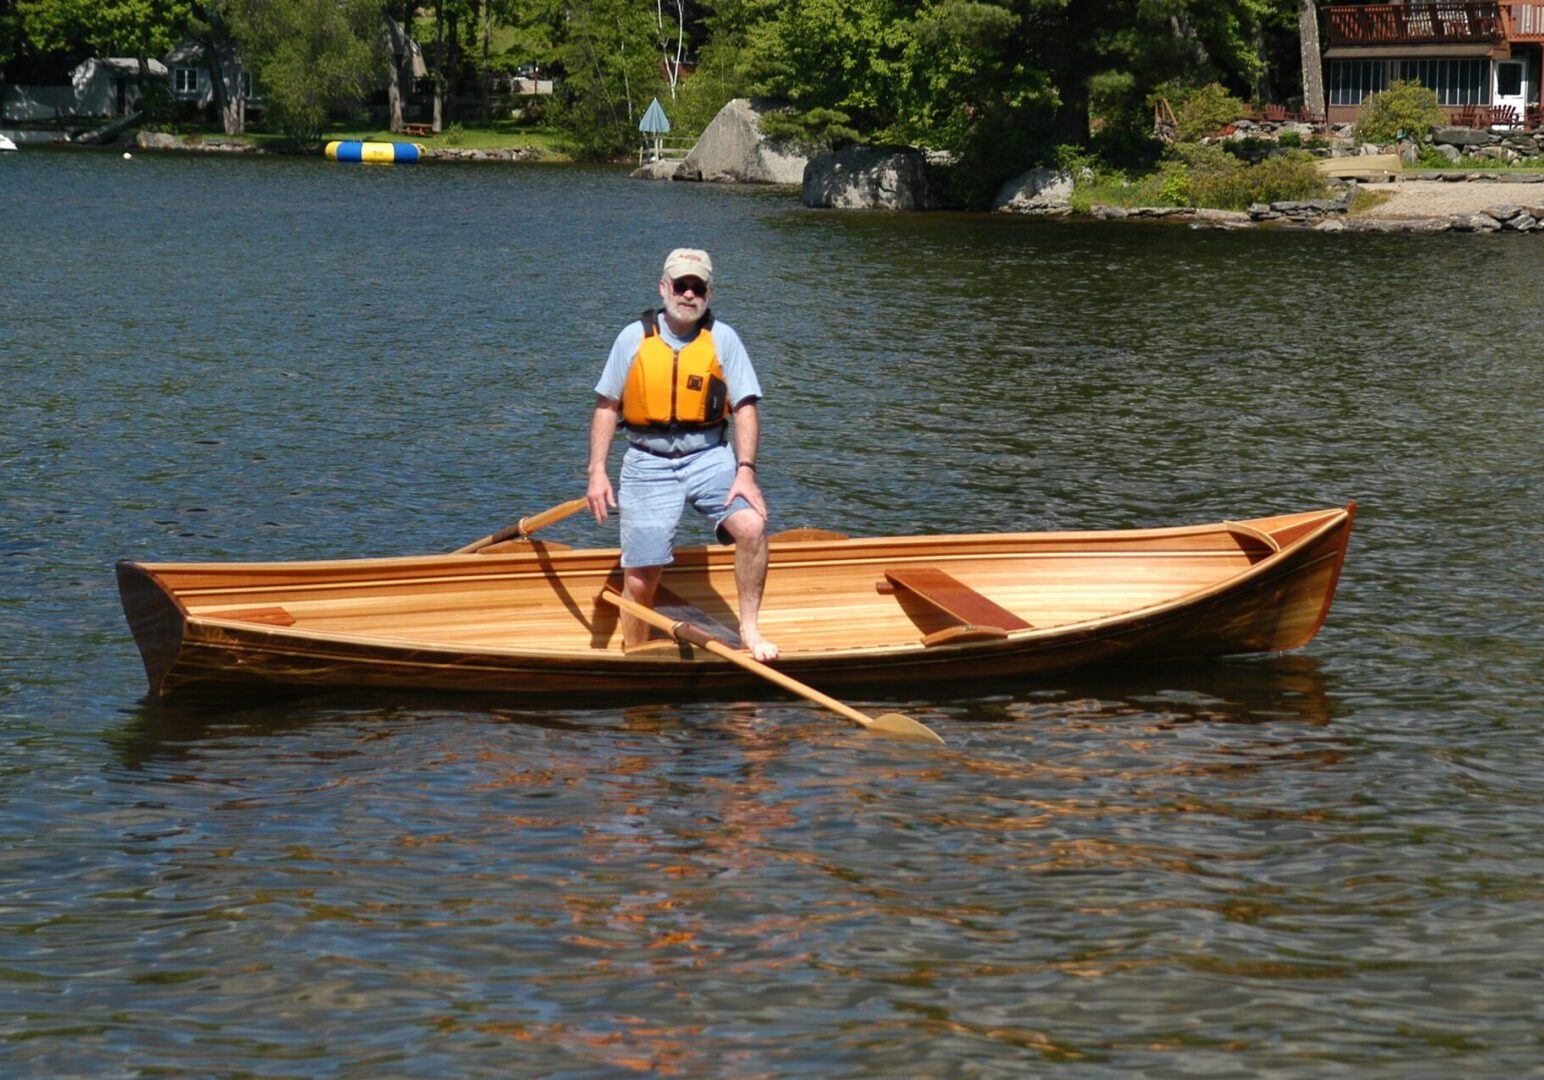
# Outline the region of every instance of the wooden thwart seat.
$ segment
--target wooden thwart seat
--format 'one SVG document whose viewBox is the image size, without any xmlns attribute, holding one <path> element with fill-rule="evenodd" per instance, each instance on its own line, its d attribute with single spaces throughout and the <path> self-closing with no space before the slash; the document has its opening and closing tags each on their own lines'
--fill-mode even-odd
<svg viewBox="0 0 1544 1080">
<path fill-rule="evenodd" d="M 1034 628 L 1029 623 L 943 571 L 933 567 L 913 567 L 885 571 L 885 580 L 876 586 L 882 594 L 904 590 L 958 621 L 962 625 L 941 629 L 925 636 L 923 644 L 934 645 L 962 641 L 1007 637 L 1009 632 Z"/>
</svg>

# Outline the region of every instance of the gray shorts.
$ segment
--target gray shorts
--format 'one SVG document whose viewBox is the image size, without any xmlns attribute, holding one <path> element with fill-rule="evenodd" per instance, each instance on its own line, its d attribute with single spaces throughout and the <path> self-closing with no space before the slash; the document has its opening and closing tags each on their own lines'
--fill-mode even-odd
<svg viewBox="0 0 1544 1080">
<path fill-rule="evenodd" d="M 753 507 L 740 495 L 727 506 L 723 504 L 733 482 L 738 464 L 727 444 L 721 444 L 680 458 L 662 458 L 631 447 L 624 454 L 618 499 L 623 567 L 665 566 L 673 561 L 674 535 L 683 510 L 688 503 L 715 526 L 715 533 L 721 544 L 732 541 L 721 525 L 730 515 Z"/>
</svg>

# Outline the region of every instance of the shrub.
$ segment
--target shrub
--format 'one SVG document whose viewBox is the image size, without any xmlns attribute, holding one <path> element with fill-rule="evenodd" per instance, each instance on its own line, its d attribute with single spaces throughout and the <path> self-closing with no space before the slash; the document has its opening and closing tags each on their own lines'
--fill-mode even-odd
<svg viewBox="0 0 1544 1080">
<path fill-rule="evenodd" d="M 1431 128 L 1448 123 L 1447 113 L 1440 105 L 1435 92 L 1415 81 L 1396 81 L 1387 90 L 1375 93 L 1366 99 L 1359 110 L 1355 126 L 1356 137 L 1364 142 L 1389 143 L 1406 137 L 1422 143 L 1430 142 Z"/>
<path fill-rule="evenodd" d="M 1247 166 L 1232 154 L 1217 146 L 1196 144 L 1176 148 L 1171 164 L 1180 168 L 1165 177 L 1164 186 L 1177 192 L 1183 188 L 1181 203 L 1210 208 L 1243 210 L 1253 203 L 1319 198 L 1328 196 L 1328 184 L 1316 170 L 1312 156 L 1302 151 L 1292 150 L 1271 156 L 1254 166 Z"/>
<path fill-rule="evenodd" d="M 1318 171 L 1313 156 L 1301 151 L 1290 150 L 1270 157 L 1249 170 L 1251 202 L 1271 202 L 1283 200 L 1302 200 L 1327 197 L 1329 193 L 1328 183 Z"/>
<path fill-rule="evenodd" d="M 1195 142 L 1235 122 L 1247 114 L 1248 106 L 1244 101 L 1231 95 L 1221 84 L 1214 82 L 1198 88 L 1187 88 L 1173 83 L 1165 84 L 1149 100 L 1154 103 L 1160 98 L 1167 100 L 1174 111 L 1176 123 L 1175 139 L 1179 142 Z"/>
<path fill-rule="evenodd" d="M 760 124 L 763 133 L 769 136 L 788 138 L 806 148 L 836 150 L 858 140 L 861 132 L 850 125 L 851 117 L 846 113 L 822 107 L 816 107 L 804 111 L 782 110 L 761 113 Z"/>
</svg>

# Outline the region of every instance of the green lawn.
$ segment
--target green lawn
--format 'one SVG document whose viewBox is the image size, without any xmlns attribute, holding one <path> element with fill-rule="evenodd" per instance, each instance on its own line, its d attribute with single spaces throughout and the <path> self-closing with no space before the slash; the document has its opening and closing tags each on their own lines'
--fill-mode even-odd
<svg viewBox="0 0 1544 1080">
<path fill-rule="evenodd" d="M 449 125 L 445 131 L 433 136 L 411 136 L 396 134 L 384 129 L 353 129 L 328 131 L 322 140 L 405 141 L 417 142 L 429 148 L 494 149 L 513 148 L 538 150 L 556 156 L 556 133 L 544 127 L 518 126 L 512 123 L 495 123 L 491 125 L 475 124 Z"/>
</svg>

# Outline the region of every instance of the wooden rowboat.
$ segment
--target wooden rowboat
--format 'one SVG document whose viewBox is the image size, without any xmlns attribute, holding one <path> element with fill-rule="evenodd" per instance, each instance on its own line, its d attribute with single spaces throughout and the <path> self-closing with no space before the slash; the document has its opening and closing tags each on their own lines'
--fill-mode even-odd
<svg viewBox="0 0 1544 1080">
<path fill-rule="evenodd" d="M 1310 641 L 1327 617 L 1342 565 L 1356 505 L 1209 525 L 1119 531 L 848 538 L 804 530 L 772 538 L 763 631 L 782 648 L 778 670 L 826 688 L 1016 677 L 1099 663 L 1161 660 L 1292 649 Z M 189 696 L 304 687 L 374 687 L 523 694 L 672 693 L 756 685 L 756 677 L 703 648 L 669 641 L 623 653 L 616 608 L 597 596 L 620 585 L 619 551 L 523 541 L 465 554 L 279 563 L 118 563 L 121 598 L 156 696 Z M 732 547 L 683 548 L 665 572 L 659 607 L 734 644 L 735 594 Z"/>
</svg>

